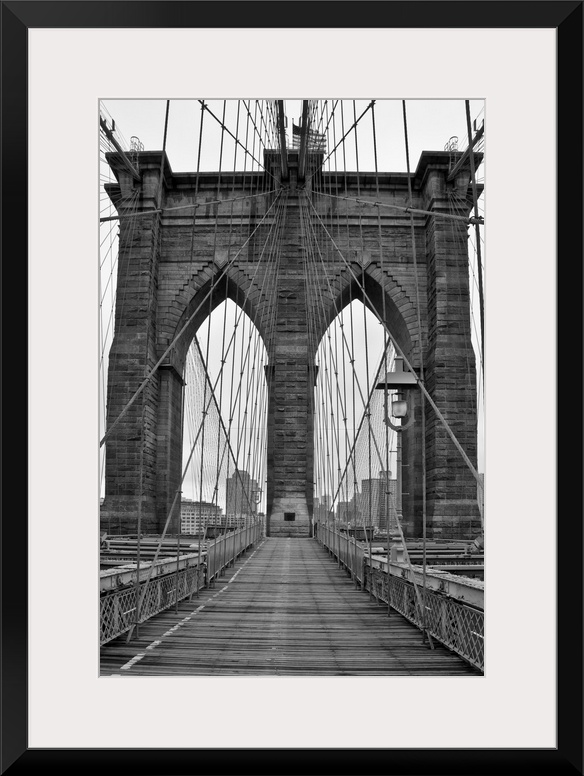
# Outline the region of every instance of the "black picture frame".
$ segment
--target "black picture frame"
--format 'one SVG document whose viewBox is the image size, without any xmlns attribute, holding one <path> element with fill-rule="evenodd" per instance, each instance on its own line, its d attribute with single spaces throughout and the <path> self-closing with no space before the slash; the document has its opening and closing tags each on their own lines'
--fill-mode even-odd
<svg viewBox="0 0 584 776">
<path fill-rule="evenodd" d="M 437 2 L 342 1 L 333 3 L 311 2 L 306 27 L 421 27 L 556 28 L 558 53 L 557 152 L 558 198 L 557 207 L 558 355 L 556 379 L 562 411 L 561 424 L 558 406 L 557 515 L 558 561 L 557 633 L 558 745 L 556 749 L 464 749 L 410 749 L 270 749 L 215 749 L 29 749 L 27 739 L 27 560 L 28 532 L 26 516 L 27 460 L 24 446 L 13 441 L 27 435 L 27 402 L 22 387 L 26 378 L 26 318 L 22 301 L 13 315 L 14 289 L 20 289 L 19 300 L 27 296 L 27 167 L 27 36 L 29 28 L 154 27 L 297 27 L 299 2 L 164 2 L 15 0 L 1 3 L 2 45 L 2 268 L 4 307 L 3 348 L 6 443 L 3 447 L 6 466 L 2 528 L 2 734 L 1 773 L 44 773 L 53 768 L 60 774 L 79 774 L 88 768 L 107 769 L 109 773 L 140 774 L 234 773 L 245 770 L 255 774 L 466 774 L 582 774 L 582 255 L 582 2 L 513 1 Z M 537 559 L 531 559 L 533 577 L 537 585 Z M 537 623 L 533 623 L 534 641 L 537 636 Z"/>
</svg>

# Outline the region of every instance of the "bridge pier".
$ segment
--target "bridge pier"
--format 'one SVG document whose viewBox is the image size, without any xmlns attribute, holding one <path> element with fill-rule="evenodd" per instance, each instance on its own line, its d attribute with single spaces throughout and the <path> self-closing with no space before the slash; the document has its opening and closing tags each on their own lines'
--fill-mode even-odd
<svg viewBox="0 0 584 776">
<path fill-rule="evenodd" d="M 289 537 L 311 537 L 311 526 L 313 491 L 313 443 L 312 402 L 314 381 L 313 356 L 309 351 L 308 316 L 304 274 L 305 258 L 300 223 L 298 195 L 295 189 L 288 196 L 285 217 L 286 221 L 280 261 L 275 337 L 268 370 L 268 480 L 266 532 L 268 536 Z"/>
<path fill-rule="evenodd" d="M 431 216 L 426 227 L 426 257 L 428 289 L 426 387 L 473 465 L 477 467 L 477 406 L 475 359 L 471 338 L 467 235 L 461 240 L 460 229 L 447 220 Z M 445 427 L 431 407 L 426 405 L 427 491 L 428 538 L 474 539 L 480 532 L 480 517 L 477 500 L 477 482 L 450 437 Z M 424 205 L 437 213 L 450 211 L 453 196 L 461 200 L 468 190 L 470 173 L 462 171 L 452 183 L 447 183 L 447 171 L 443 169 L 428 169 L 422 191 Z"/>
<path fill-rule="evenodd" d="M 156 373 L 138 397 L 128 406 L 145 377 L 157 362 L 156 317 L 160 251 L 160 224 L 158 216 L 140 218 L 140 228 L 136 227 L 133 219 L 120 217 L 117 303 L 115 313 L 115 337 L 109 355 L 107 417 L 107 430 L 116 425 L 106 445 L 106 488 L 105 499 L 100 511 L 100 528 L 110 534 L 136 534 L 139 520 L 141 533 L 157 533 L 159 522 L 157 508 L 160 501 L 157 492 L 157 411 L 160 401 L 160 378 Z M 119 185 L 111 187 L 110 194 L 122 217 L 126 211 L 125 203 L 136 197 L 137 190 L 131 177 L 125 169 L 116 170 Z M 159 174 L 145 169 L 140 187 L 140 207 L 146 211 L 156 208 Z"/>
</svg>

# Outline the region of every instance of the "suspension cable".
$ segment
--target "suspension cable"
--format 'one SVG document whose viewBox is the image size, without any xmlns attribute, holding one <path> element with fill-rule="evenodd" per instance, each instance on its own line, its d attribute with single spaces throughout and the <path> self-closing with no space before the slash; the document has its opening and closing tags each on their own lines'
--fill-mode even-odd
<svg viewBox="0 0 584 776">
<path fill-rule="evenodd" d="M 401 206 L 391 203 L 386 203 L 381 201 L 365 199 L 361 197 L 353 197 L 328 194 L 324 192 L 319 192 L 319 194 L 336 199 L 349 201 L 374 207 L 379 207 L 398 210 L 405 213 L 414 214 L 430 215 L 438 218 L 442 218 L 447 220 L 460 221 L 469 224 L 484 225 L 484 219 L 479 215 L 475 217 L 470 217 L 451 214 L 427 210 L 419 208 L 414 208 L 410 206 Z"/>
<path fill-rule="evenodd" d="M 469 100 L 465 100 L 467 130 L 468 134 L 469 151 L 469 155 L 475 219 L 475 228 L 477 240 L 476 248 L 477 254 L 480 309 L 481 349 L 484 353 L 484 311 L 481 255 L 477 188 L 476 182 L 475 167 L 470 115 L 470 105 Z M 482 374 L 484 382 L 484 371 Z"/>
<path fill-rule="evenodd" d="M 143 390 L 158 368 L 183 334 L 208 298 L 219 281 L 226 274 L 227 270 L 241 253 L 266 219 L 269 213 L 279 199 L 279 191 L 276 198 L 262 219 L 230 262 L 224 266 L 220 272 L 215 278 L 210 289 L 173 339 L 157 362 L 120 414 L 112 424 L 100 442 L 101 447 L 111 434 L 113 430 Z"/>
<path fill-rule="evenodd" d="M 393 340 L 393 344 L 406 365 L 416 379 L 417 383 L 433 408 L 442 424 L 443 424 L 476 480 L 482 491 L 483 485 L 481 479 L 472 463 L 456 438 L 449 425 L 440 411 L 402 350 L 396 342 L 385 322 L 382 323 L 387 329 L 389 337 Z M 362 288 L 358 278 L 323 223 L 314 206 L 309 196 L 308 200 L 315 213 L 318 220 L 355 280 L 360 286 L 364 297 L 374 310 L 375 308 L 364 288 Z"/>
<path fill-rule="evenodd" d="M 422 459 L 422 533 L 423 555 L 423 603 L 421 617 L 423 631 L 429 640 L 429 644 L 433 648 L 432 640 L 426 626 L 426 565 L 427 557 L 426 553 L 427 541 L 427 507 L 426 498 L 427 476 L 426 445 L 426 420 L 424 395 L 421 394 L 421 437 Z M 410 227 L 416 296 L 416 307 L 418 338 L 418 345 L 420 372 L 420 381 L 424 383 L 424 362 L 418 273 L 415 230 L 413 213 L 410 212 Z M 411 179 L 406 101 L 402 102 L 408 185 L 408 192 L 410 207 L 413 203 Z"/>
<path fill-rule="evenodd" d="M 141 530 L 144 477 L 143 473 L 144 465 L 145 425 L 146 396 L 142 401 L 141 416 L 139 470 L 139 494 L 137 510 L 137 521 L 136 568 L 135 593 L 137 601 L 139 597 L 141 560 Z M 157 194 L 157 203 L 160 207 L 162 195 L 163 171 L 164 160 L 167 136 L 170 100 L 166 100 L 166 106 L 163 139 L 163 149 L 161 157 L 161 164 Z M 151 274 L 157 248 L 158 230 L 152 226 L 152 242 L 150 259 L 148 270 Z M 148 373 L 150 341 L 150 320 L 148 319 L 146 325 L 146 337 L 144 363 L 144 373 Z M 150 313 L 152 293 L 152 279 L 149 273 L 147 309 L 148 314 Z M 139 635 L 140 607 L 137 603 L 135 613 L 135 626 L 136 634 Z M 128 635 L 128 640 L 132 632 L 131 629 Z"/>
</svg>

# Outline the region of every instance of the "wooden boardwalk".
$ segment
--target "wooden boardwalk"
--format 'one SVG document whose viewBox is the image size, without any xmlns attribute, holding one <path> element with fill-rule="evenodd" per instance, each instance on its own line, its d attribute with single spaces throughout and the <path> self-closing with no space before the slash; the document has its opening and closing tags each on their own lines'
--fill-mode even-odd
<svg viewBox="0 0 584 776">
<path fill-rule="evenodd" d="M 434 651 L 424 642 L 420 631 L 393 610 L 388 617 L 386 605 L 377 604 L 368 594 L 356 588 L 348 576 L 314 539 L 267 538 L 229 569 L 213 588 L 201 590 L 200 596 L 180 602 L 177 614 L 173 608 L 154 617 L 140 626 L 140 634 L 127 644 L 125 635 L 103 646 L 101 652 L 101 675 L 174 676 L 203 675 L 310 675 L 314 676 L 419 675 L 482 675 L 457 656 L 434 641 Z"/>
</svg>

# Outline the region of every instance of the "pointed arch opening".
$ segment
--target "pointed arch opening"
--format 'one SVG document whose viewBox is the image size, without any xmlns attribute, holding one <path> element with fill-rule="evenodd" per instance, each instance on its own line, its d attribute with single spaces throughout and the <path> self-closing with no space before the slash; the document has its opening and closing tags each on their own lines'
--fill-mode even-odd
<svg viewBox="0 0 584 776">
<path fill-rule="evenodd" d="M 182 458 L 181 533 L 212 536 L 217 531 L 224 532 L 262 518 L 265 513 L 266 446 L 267 424 L 267 350 L 259 330 L 241 306 L 228 298 L 214 307 L 195 333 L 185 357 L 182 420 Z"/>
<path fill-rule="evenodd" d="M 390 337 L 397 343 L 404 354 L 415 363 L 418 357 L 418 343 L 419 337 L 416 318 L 415 302 L 387 272 L 382 276 L 380 268 L 373 266 L 364 269 L 355 262 L 352 274 L 345 272 L 346 280 L 327 308 L 323 308 L 317 327 L 316 341 L 320 342 L 325 335 L 325 331 L 348 305 L 358 301 L 372 314 L 378 328 L 382 330 L 384 320 Z M 425 335 L 422 331 L 422 340 L 425 344 Z"/>
<path fill-rule="evenodd" d="M 394 368 L 395 350 L 378 317 L 358 298 L 348 303 L 332 321 L 317 348 L 314 411 L 314 435 L 315 455 L 314 478 L 314 517 L 317 522 L 334 522 L 346 530 L 369 527 L 380 533 L 395 529 L 397 517 L 397 434 L 385 424 L 386 406 L 393 396 L 375 388 L 386 372 Z"/>
</svg>

